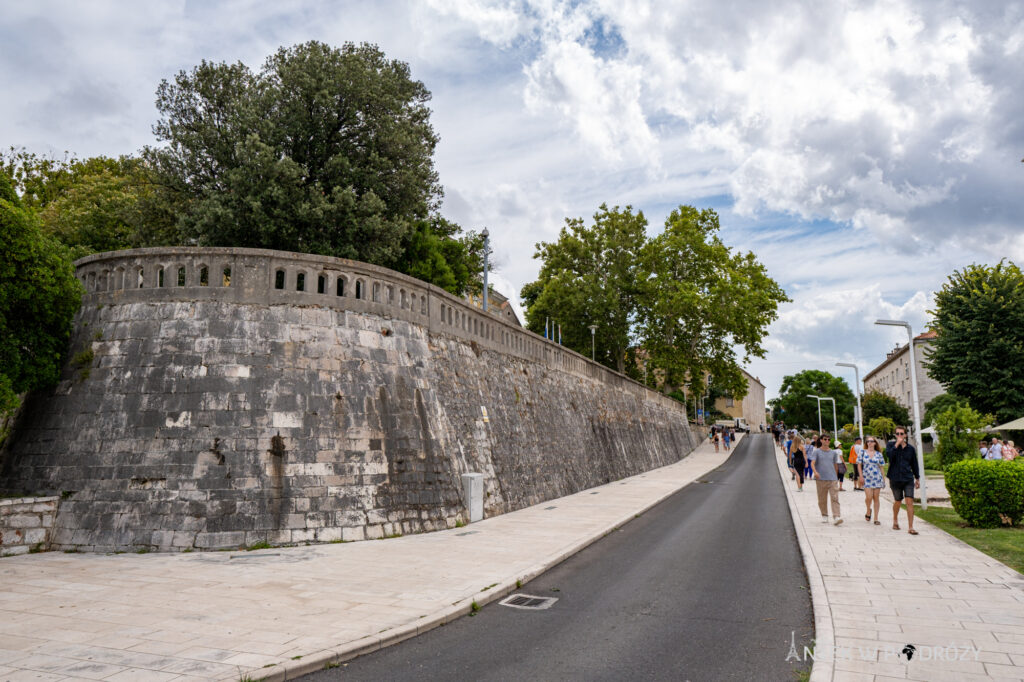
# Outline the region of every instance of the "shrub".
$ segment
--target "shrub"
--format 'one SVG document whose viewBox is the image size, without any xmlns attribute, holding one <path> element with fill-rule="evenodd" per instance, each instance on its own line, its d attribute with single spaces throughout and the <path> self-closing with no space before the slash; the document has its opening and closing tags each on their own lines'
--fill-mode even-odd
<svg viewBox="0 0 1024 682">
<path fill-rule="evenodd" d="M 939 442 L 936 451 L 944 467 L 957 461 L 979 456 L 977 441 L 984 436 L 984 426 L 995 418 L 990 415 L 982 415 L 964 403 L 958 403 L 935 416 L 935 429 L 939 437 Z"/>
<path fill-rule="evenodd" d="M 1003 525 L 1016 525 L 1024 515 L 1024 462 L 1016 461 L 966 459 L 949 465 L 945 471 L 946 486 L 954 509 L 969 525 L 984 528 L 991 528 Z"/>
</svg>

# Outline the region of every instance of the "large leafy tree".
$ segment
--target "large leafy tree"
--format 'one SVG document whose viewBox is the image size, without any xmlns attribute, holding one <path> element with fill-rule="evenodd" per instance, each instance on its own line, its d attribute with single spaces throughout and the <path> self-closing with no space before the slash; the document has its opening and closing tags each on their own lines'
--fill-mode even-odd
<svg viewBox="0 0 1024 682">
<path fill-rule="evenodd" d="M 891 395 L 877 390 L 872 390 L 863 394 L 862 398 L 863 422 L 867 423 L 878 417 L 888 418 L 898 425 L 908 425 L 910 421 L 908 409 L 899 404 Z"/>
<path fill-rule="evenodd" d="M 263 247 L 339 256 L 387 265 L 397 263 L 418 221 L 426 220 L 439 203 L 441 192 L 432 157 L 438 139 L 429 122 L 429 90 L 411 77 L 407 63 L 389 59 L 375 46 L 346 43 L 339 49 L 315 41 L 276 51 L 257 73 L 240 63 L 233 64 L 205 62 L 162 83 L 157 90 L 158 121 L 153 132 L 167 145 L 143 151 L 162 183 L 186 200 L 178 221 L 183 232 L 201 244 Z"/>
<path fill-rule="evenodd" d="M 641 293 L 638 320 L 642 345 L 652 367 L 667 385 L 674 386 L 711 373 L 716 384 L 737 399 L 746 395 L 747 386 L 738 363 L 766 355 L 762 343 L 767 327 L 777 316 L 777 306 L 789 299 L 751 252 L 735 253 L 718 238 L 719 218 L 715 211 L 684 205 L 673 211 L 666 220 L 664 231 L 645 244 L 641 258 Z"/>
<path fill-rule="evenodd" d="M 785 375 L 778 397 L 775 401 L 773 408 L 781 408 L 780 416 L 787 425 L 803 429 L 818 429 L 818 400 L 806 396 L 811 395 L 834 398 L 837 418 L 839 426 L 852 421 L 856 398 L 844 380 L 828 372 L 819 370 L 805 370 L 793 375 Z M 821 401 L 821 423 L 824 429 L 831 431 L 832 425 L 832 404 L 828 401 Z"/>
<path fill-rule="evenodd" d="M 25 208 L 16 194 L 6 173 L 0 172 L 0 241 L 3 256 L 0 260 L 0 412 L 6 412 L 17 406 L 17 394 L 54 383 L 57 379 L 71 329 L 72 319 L 81 299 L 81 287 L 76 278 L 66 248 L 44 235 L 33 212 Z"/>
<path fill-rule="evenodd" d="M 134 247 L 177 244 L 182 242 L 174 230 L 174 207 L 169 203 L 170 195 L 153 182 L 145 163 L 139 158 L 127 156 L 117 158 L 99 157 L 80 159 L 74 157 L 54 158 L 41 156 L 23 149 L 12 148 L 2 156 L 4 169 L 13 179 L 24 206 L 37 212 L 43 232 L 69 247 L 74 258 L 91 253 Z"/>
<path fill-rule="evenodd" d="M 634 213 L 631 206 L 609 208 L 603 203 L 588 226 L 581 218 L 568 218 L 556 241 L 537 243 L 535 257 L 543 261 L 538 279 L 524 286 L 521 295 L 526 305 L 527 327 L 541 334 L 548 320 L 561 328 L 563 344 L 590 357 L 592 340 L 590 325 L 596 325 L 593 340 L 596 358 L 604 364 L 621 372 L 625 370 L 626 353 L 632 342 L 641 288 L 640 254 L 645 242 L 647 221 L 642 212 Z"/>
<path fill-rule="evenodd" d="M 953 273 L 936 296 L 932 327 L 938 334 L 926 356 L 929 375 L 946 387 L 948 391 L 967 400 L 971 407 L 982 413 L 992 413 L 1001 422 L 1024 416 L 1024 374 L 1014 370 L 1024 365 L 1024 273 L 1012 262 L 1004 261 L 994 266 L 972 265 Z"/>
</svg>

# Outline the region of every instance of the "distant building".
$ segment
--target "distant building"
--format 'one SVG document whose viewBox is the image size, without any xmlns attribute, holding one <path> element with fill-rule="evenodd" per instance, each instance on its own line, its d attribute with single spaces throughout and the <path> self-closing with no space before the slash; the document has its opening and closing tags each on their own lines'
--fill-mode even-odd
<svg viewBox="0 0 1024 682">
<path fill-rule="evenodd" d="M 900 405 L 907 408 L 913 420 L 913 404 L 908 345 L 904 344 L 895 348 L 887 354 L 885 361 L 870 371 L 864 378 L 864 392 L 875 390 L 891 395 Z M 916 374 L 918 385 L 919 414 L 923 419 L 925 403 L 945 392 L 941 384 L 929 377 L 924 366 L 924 351 L 930 347 L 937 334 L 933 331 L 929 331 L 914 337 L 914 348 L 916 363 Z"/>
<path fill-rule="evenodd" d="M 488 298 L 488 312 L 493 315 L 500 317 L 513 324 L 521 327 L 522 324 L 515 312 L 509 300 L 504 295 L 490 288 Z M 472 305 L 478 308 L 482 309 L 483 305 L 483 299 L 482 294 L 476 294 L 470 293 L 465 296 L 465 300 Z"/>
<path fill-rule="evenodd" d="M 730 397 L 718 397 L 715 402 L 715 408 L 719 411 L 728 415 L 733 418 L 744 418 L 752 431 L 758 431 L 766 422 L 765 386 L 758 379 L 740 368 L 747 381 L 747 394 L 742 400 L 738 401 Z"/>
</svg>

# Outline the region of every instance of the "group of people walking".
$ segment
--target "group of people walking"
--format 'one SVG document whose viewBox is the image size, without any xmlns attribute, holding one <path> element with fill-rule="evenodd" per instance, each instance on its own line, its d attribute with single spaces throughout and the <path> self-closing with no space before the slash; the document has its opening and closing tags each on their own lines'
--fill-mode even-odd
<svg viewBox="0 0 1024 682">
<path fill-rule="evenodd" d="M 772 429 L 787 458 L 788 465 L 799 492 L 803 491 L 805 479 L 815 480 L 818 504 L 823 523 L 828 523 L 830 509 L 833 524 L 837 526 L 843 523 L 838 492 L 843 490 L 843 478 L 848 475 L 853 480 L 854 490 L 865 492 L 865 521 L 880 525 L 880 492 L 888 477 L 893 497 L 893 530 L 900 530 L 899 513 L 901 506 L 906 505 L 908 533 L 918 535 L 914 527 L 914 490 L 920 487 L 920 475 L 916 450 L 908 443 L 906 427 L 896 427 L 894 441 L 886 444 L 884 454 L 879 440 L 870 435 L 863 441 L 857 437 L 846 458 L 838 445 L 827 433 L 804 438 L 794 429 L 788 430 L 776 428 Z"/>
<path fill-rule="evenodd" d="M 719 452 L 720 444 L 724 445 L 725 451 L 729 451 L 731 443 L 735 440 L 735 435 L 732 428 L 712 425 L 710 437 L 714 445 L 715 453 Z"/>
<path fill-rule="evenodd" d="M 1011 440 L 1004 441 L 998 437 L 992 437 L 990 442 L 985 440 L 979 441 L 979 451 L 983 459 L 990 460 L 1007 460 L 1011 461 L 1017 458 L 1020 454 L 1013 441 Z"/>
</svg>

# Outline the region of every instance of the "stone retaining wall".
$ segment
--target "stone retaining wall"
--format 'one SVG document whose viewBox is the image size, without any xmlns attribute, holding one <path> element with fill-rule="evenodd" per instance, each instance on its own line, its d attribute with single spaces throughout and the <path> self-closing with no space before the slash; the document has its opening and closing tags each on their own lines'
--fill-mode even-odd
<svg viewBox="0 0 1024 682">
<path fill-rule="evenodd" d="M 59 502 L 59 496 L 33 498 L 29 497 L 5 499 L 0 499 L 0 556 L 9 556 L 48 549 L 50 544 L 50 536 Z"/>
<path fill-rule="evenodd" d="M 54 547 L 91 550 L 221 548 L 260 543 L 353 540 L 451 527 L 466 515 L 459 476 L 474 471 L 485 474 L 485 513 L 492 516 L 679 460 L 697 444 L 680 404 L 586 358 L 474 307 L 438 288 L 385 269 L 352 261 L 258 249 L 139 249 L 91 256 L 77 262 L 77 273 L 88 291 L 76 320 L 71 356 L 57 389 L 30 397 L 0 475 L 0 489 L 63 493 L 53 538 Z"/>
</svg>

